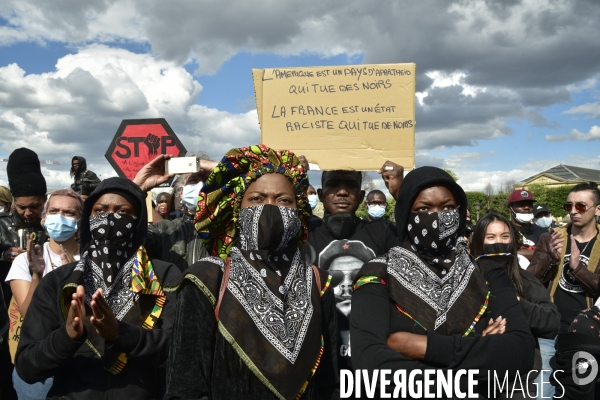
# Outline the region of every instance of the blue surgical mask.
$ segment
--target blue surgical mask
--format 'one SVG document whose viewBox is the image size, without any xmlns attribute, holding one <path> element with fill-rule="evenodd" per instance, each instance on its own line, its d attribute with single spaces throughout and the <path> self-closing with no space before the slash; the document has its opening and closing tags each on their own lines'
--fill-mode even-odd
<svg viewBox="0 0 600 400">
<path fill-rule="evenodd" d="M 67 217 L 61 214 L 52 214 L 46 216 L 45 223 L 44 224 L 50 238 L 57 242 L 63 242 L 69 239 L 77 232 L 78 228 L 77 224 L 78 222 L 75 218 Z"/>
<path fill-rule="evenodd" d="M 200 191 L 203 186 L 203 182 L 198 182 L 197 184 L 191 185 L 184 185 L 183 189 L 181 202 L 190 210 L 195 211 L 197 206 L 198 200 L 198 196 Z"/>
<path fill-rule="evenodd" d="M 535 219 L 535 224 L 542 228 L 549 228 L 552 222 L 552 217 L 543 217 L 541 218 Z"/>
<path fill-rule="evenodd" d="M 313 211 L 318 204 L 319 201 L 318 196 L 319 195 L 308 195 L 308 201 L 311 208 Z"/>
<path fill-rule="evenodd" d="M 371 218 L 375 220 L 382 218 L 385 214 L 386 210 L 386 206 L 375 205 L 371 205 L 373 206 L 368 206 L 368 213 Z"/>
</svg>

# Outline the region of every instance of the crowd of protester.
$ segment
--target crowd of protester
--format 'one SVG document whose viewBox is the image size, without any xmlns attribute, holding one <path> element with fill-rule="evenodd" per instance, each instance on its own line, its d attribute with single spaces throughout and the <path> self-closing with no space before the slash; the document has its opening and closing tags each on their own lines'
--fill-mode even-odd
<svg viewBox="0 0 600 400">
<path fill-rule="evenodd" d="M 15 149 L 8 159 L 8 189 L 0 186 L 0 399 L 338 399 L 341 370 L 478 370 L 479 397 L 489 398 L 489 371 L 511 378 L 497 398 L 595 398 L 595 380 L 583 384 L 576 379 L 574 358 L 583 351 L 600 358 L 600 257 L 599 225 L 600 193 L 595 182 L 574 185 L 563 204 L 571 222 L 561 228 L 554 223 L 548 205 L 537 204 L 531 191 L 518 188 L 510 194 L 505 210 L 489 210 L 474 222 L 464 190 L 448 173 L 436 167 L 419 167 L 405 175 L 403 167 L 386 160 L 379 172 L 390 195 L 379 190 L 363 191 L 361 171 L 323 171 L 319 188 L 308 182 L 308 160 L 289 151 L 258 145 L 230 150 L 219 162 L 203 161 L 200 172 L 175 177 L 165 174 L 166 155 L 160 155 L 141 169 L 133 181 L 123 178 L 99 179 L 80 155 L 71 160 L 72 187 L 48 192 L 37 154 L 26 148 Z M 389 220 L 388 195 L 396 200 L 393 222 Z M 369 215 L 363 219 L 355 214 L 363 202 Z M 146 199 L 153 191 L 156 195 L 151 208 Z M 523 387 L 515 385 L 517 375 L 523 377 Z M 497 211 L 509 211 L 509 220 Z M 322 218 L 314 213 L 321 206 Z"/>
</svg>

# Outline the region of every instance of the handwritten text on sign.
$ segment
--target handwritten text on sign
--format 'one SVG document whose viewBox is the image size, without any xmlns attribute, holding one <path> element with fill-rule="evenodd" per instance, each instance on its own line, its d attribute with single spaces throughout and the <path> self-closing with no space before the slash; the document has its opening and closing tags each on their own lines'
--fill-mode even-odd
<svg viewBox="0 0 600 400">
<path fill-rule="evenodd" d="M 278 149 L 290 149 L 307 157 L 309 161 L 318 164 L 321 169 L 351 169 L 374 170 L 379 168 L 387 158 L 409 168 L 414 167 L 414 125 L 415 64 L 390 64 L 385 65 L 375 65 L 278 69 L 268 69 L 254 73 L 257 103 L 263 143 Z"/>
</svg>

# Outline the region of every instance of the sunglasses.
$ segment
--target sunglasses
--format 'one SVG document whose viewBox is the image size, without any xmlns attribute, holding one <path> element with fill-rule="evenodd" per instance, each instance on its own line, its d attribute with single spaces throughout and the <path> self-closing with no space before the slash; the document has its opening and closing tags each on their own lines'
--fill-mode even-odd
<svg viewBox="0 0 600 400">
<path fill-rule="evenodd" d="M 576 204 L 570 203 L 564 203 L 563 208 L 566 212 L 570 213 L 573 207 L 574 207 L 576 212 L 580 214 L 584 214 L 586 212 L 591 208 L 595 207 L 595 205 L 593 205 L 589 207 L 584 203 L 574 203 Z"/>
</svg>

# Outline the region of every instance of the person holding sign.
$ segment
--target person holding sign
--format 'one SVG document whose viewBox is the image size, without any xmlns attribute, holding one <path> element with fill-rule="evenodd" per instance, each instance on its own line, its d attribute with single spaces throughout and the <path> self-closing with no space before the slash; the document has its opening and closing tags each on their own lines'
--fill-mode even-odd
<svg viewBox="0 0 600 400">
<path fill-rule="evenodd" d="M 50 238 L 49 242 L 43 243 L 42 246 L 33 244 L 31 234 L 28 238 L 26 253 L 22 253 L 16 257 L 7 276 L 6 280 L 10 285 L 21 317 L 24 318 L 33 295 L 43 276 L 64 264 L 79 260 L 78 229 L 79 221 L 83 207 L 83 199 L 76 193 L 70 190 L 65 189 L 52 192 L 44 206 L 42 214 L 42 224 L 46 229 Z M 30 399 L 41 399 L 45 397 L 53 382 L 52 378 L 30 385 L 26 383 L 13 370 L 13 384 L 19 398 Z"/>
<path fill-rule="evenodd" d="M 503 376 L 508 371 L 510 383 L 518 370 L 524 377 L 533 365 L 535 344 L 512 283 L 503 266 L 512 259 L 505 257 L 482 257 L 476 266 L 469 253 L 464 239 L 467 199 L 461 187 L 443 170 L 433 167 L 422 167 L 410 172 L 404 180 L 397 197 L 396 219 L 401 245 L 392 248 L 386 256 L 376 258 L 362 267 L 354 283 L 353 309 L 351 328 L 353 350 L 352 359 L 354 368 L 369 370 L 380 369 L 405 370 L 407 375 L 414 370 L 437 369 L 479 369 L 476 380 L 485 379 L 488 370 Z M 429 384 L 422 373 L 417 384 Z M 482 382 L 476 387 L 482 391 L 487 390 L 487 384 Z"/>
<path fill-rule="evenodd" d="M 397 244 L 395 227 L 382 219 L 371 222 L 365 221 L 355 215 L 366 194 L 361 190 L 362 176 L 360 171 L 352 171 L 335 170 L 322 173 L 322 188 L 317 191 L 325 209 L 324 219 L 310 221 L 308 243 L 301 249 L 306 264 L 313 264 L 331 272 L 338 314 L 338 324 L 339 332 L 337 353 L 340 369 L 351 369 L 351 354 L 349 324 L 351 311 L 352 283 L 358 271 L 364 263 L 387 252 Z M 388 161 L 382 168 L 382 174 L 392 194 L 396 194 L 403 177 L 403 168 Z"/>
<path fill-rule="evenodd" d="M 175 293 L 162 291 L 167 282 L 178 282 L 182 276 L 175 265 L 148 258 L 144 246 L 147 230 L 147 213 L 145 205 L 145 195 L 136 184 L 124 178 L 110 178 L 103 181 L 84 203 L 80 224 L 81 260 L 56 269 L 42 280 L 34 293 L 23 324 L 15 363 L 18 374 L 25 382 L 32 383 L 54 376 L 54 381 L 47 397 L 71 399 L 97 399 L 101 398 L 136 399 L 162 398 L 165 390 L 165 368 L 175 307 Z"/>
<path fill-rule="evenodd" d="M 261 144 L 229 151 L 210 175 L 200 193 L 196 218 L 196 227 L 212 256 L 192 265 L 184 274 L 184 280 L 179 286 L 177 312 L 169 358 L 167 398 L 184 399 L 328 399 L 339 398 L 338 377 L 334 344 L 337 334 L 334 299 L 327 272 L 301 262 L 300 246 L 306 241 L 310 208 L 307 198 L 308 179 L 305 170 L 295 155 L 288 151 L 276 151 Z"/>
</svg>

